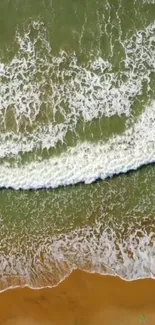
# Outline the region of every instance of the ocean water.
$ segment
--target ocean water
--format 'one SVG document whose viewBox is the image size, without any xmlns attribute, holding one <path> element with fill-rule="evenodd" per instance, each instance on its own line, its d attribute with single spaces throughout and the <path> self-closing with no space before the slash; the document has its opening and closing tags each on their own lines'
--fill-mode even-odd
<svg viewBox="0 0 155 325">
<path fill-rule="evenodd" d="M 143 0 L 60 0 L 16 1 L 3 0 L 0 4 L 0 228 L 0 291 L 10 287 L 27 285 L 35 288 L 56 285 L 77 268 L 103 274 L 118 275 L 126 280 L 133 280 L 138 278 L 155 277 L 155 91 L 155 1 Z"/>
</svg>

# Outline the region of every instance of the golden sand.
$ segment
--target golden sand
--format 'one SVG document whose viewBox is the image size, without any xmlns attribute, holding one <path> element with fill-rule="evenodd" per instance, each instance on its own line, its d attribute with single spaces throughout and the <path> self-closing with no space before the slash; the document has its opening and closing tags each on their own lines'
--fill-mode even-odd
<svg viewBox="0 0 155 325">
<path fill-rule="evenodd" d="M 147 279 L 130 282 L 126 282 L 116 277 L 104 276 L 94 274 L 90 274 L 77 270 L 72 273 L 70 277 L 65 280 L 56 287 L 51 289 L 32 290 L 27 288 L 11 289 L 0 294 L 0 325 L 50 325 L 126 325 L 131 325 L 146 324 L 155 325 L 155 280 Z"/>
</svg>

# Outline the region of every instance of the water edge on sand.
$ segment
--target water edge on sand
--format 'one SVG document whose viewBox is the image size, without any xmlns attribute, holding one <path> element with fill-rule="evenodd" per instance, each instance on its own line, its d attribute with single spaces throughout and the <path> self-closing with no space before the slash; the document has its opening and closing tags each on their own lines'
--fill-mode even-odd
<svg viewBox="0 0 155 325">
<path fill-rule="evenodd" d="M 152 279 L 141 279 L 134 281 L 125 281 L 117 277 L 111 276 L 105 276 L 97 274 L 92 274 L 76 270 L 67 278 L 56 287 L 37 290 L 26 288 L 19 288 L 8 290 L 0 294 L 0 324 L 7 325 L 49 325 L 99 325 L 103 324 L 110 325 L 146 324 L 153 325 L 155 322 L 155 281 Z"/>
</svg>

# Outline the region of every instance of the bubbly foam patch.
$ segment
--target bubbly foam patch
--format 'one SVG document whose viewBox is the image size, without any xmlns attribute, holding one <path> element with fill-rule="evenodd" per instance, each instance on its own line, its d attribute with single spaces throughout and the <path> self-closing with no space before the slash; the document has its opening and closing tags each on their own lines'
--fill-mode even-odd
<svg viewBox="0 0 155 325">
<path fill-rule="evenodd" d="M 132 110 L 132 106 L 136 97 L 142 94 L 144 82 L 147 84 L 147 91 L 149 94 L 150 88 L 150 76 L 153 71 L 155 66 L 154 61 L 154 43 L 155 39 L 154 35 L 155 25 L 151 24 L 144 30 L 140 30 L 132 37 L 122 40 L 120 35 L 118 40 L 122 47 L 124 54 L 124 58 L 120 63 L 121 69 L 118 73 L 112 63 L 112 57 L 105 59 L 98 54 L 98 56 L 87 58 L 87 62 L 80 64 L 76 53 L 67 53 L 61 50 L 58 57 L 52 54 L 52 48 L 47 39 L 45 28 L 41 23 L 34 23 L 29 26 L 28 32 L 22 38 L 18 31 L 16 35 L 16 42 L 18 46 L 18 50 L 16 56 L 7 64 L 1 61 L 0 66 L 0 101 L 1 127 L 2 131 L 0 135 L 0 157 L 4 158 L 11 155 L 15 156 L 21 153 L 30 152 L 37 148 L 48 149 L 57 145 L 59 140 L 63 143 L 68 130 L 76 133 L 76 129 L 77 123 L 83 119 L 84 123 L 103 116 L 110 118 L 115 115 L 130 117 Z M 32 36 L 35 31 L 36 37 Z"/>
<path fill-rule="evenodd" d="M 75 53 L 69 54 L 63 51 L 60 52 L 58 57 L 52 56 L 50 44 L 44 39 L 43 28 L 42 26 L 42 34 L 39 29 L 37 39 L 31 40 L 31 29 L 38 30 L 39 25 L 35 23 L 29 27 L 29 32 L 22 39 L 17 32 L 16 38 L 19 49 L 16 57 L 7 65 L 1 63 L 0 68 L 0 72 L 2 80 L 0 109 L 3 111 L 9 106 L 11 106 L 18 125 L 18 121 L 23 116 L 29 119 L 30 124 L 34 122 L 37 116 L 41 110 L 46 109 L 46 105 L 43 109 L 40 104 L 50 105 L 50 110 L 52 115 L 52 121 L 55 122 L 57 110 L 61 113 L 67 123 L 71 123 L 72 119 L 76 119 L 82 116 L 87 122 L 100 115 L 104 115 L 109 117 L 118 114 L 124 114 L 129 115 L 130 111 L 130 102 L 129 98 L 134 96 L 137 92 L 129 76 L 128 84 L 124 84 L 118 77 L 118 75 L 112 72 L 112 65 L 101 57 L 90 60 L 83 66 L 79 64 Z M 39 42 L 39 50 L 36 44 Z M 44 51 L 44 57 L 42 57 L 42 51 Z"/>
<path fill-rule="evenodd" d="M 44 187 L 48 188 L 50 187 L 54 188 L 63 185 L 73 184 L 80 182 L 90 183 L 99 178 L 104 179 L 109 176 L 130 170 L 131 169 L 135 169 L 144 164 L 150 163 L 155 161 L 155 146 L 154 142 L 155 138 L 155 103 L 152 103 L 142 114 L 137 122 L 133 127 L 128 129 L 123 135 L 114 137 L 105 143 L 100 141 L 96 144 L 92 144 L 85 142 L 80 144 L 57 157 L 51 158 L 41 161 L 34 161 L 28 164 L 12 167 L 8 164 L 1 165 L 0 174 L 0 183 L 1 187 L 11 187 L 17 189 L 41 188 Z"/>
<path fill-rule="evenodd" d="M 154 257 L 155 251 L 154 232 L 147 233 L 140 228 L 130 227 L 129 231 L 124 239 L 120 231 L 119 235 L 114 229 L 108 227 L 103 229 L 103 225 L 98 223 L 93 227 L 85 227 L 72 232 L 51 238 L 47 238 L 42 241 L 39 235 L 36 247 L 32 245 L 28 248 L 25 255 L 15 253 L 11 247 L 10 255 L 0 254 L 0 259 L 1 263 L 0 272 L 1 276 L 0 285 L 1 290 L 11 287 L 26 285 L 35 288 L 50 286 L 51 287 L 56 285 L 72 272 L 72 270 L 79 268 L 89 272 L 96 272 L 102 274 L 117 275 L 126 280 L 134 280 L 140 278 L 155 278 L 155 268 Z"/>
</svg>

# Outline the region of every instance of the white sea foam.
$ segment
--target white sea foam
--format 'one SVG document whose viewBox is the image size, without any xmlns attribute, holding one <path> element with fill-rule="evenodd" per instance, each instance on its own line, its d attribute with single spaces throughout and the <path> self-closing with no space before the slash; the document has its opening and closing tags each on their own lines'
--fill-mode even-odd
<svg viewBox="0 0 155 325">
<path fill-rule="evenodd" d="M 120 36 L 119 41 L 124 51 L 124 56 L 122 76 L 113 71 L 112 58 L 104 59 L 99 56 L 91 58 L 86 65 L 79 65 L 76 53 L 68 54 L 62 50 L 57 57 L 52 55 L 52 50 L 44 34 L 44 27 L 34 22 L 33 27 L 38 33 L 36 38 L 32 40 L 30 29 L 23 38 L 17 33 L 16 38 L 19 48 L 17 55 L 8 63 L 1 62 L 0 67 L 0 125 L 3 125 L 4 132 L 0 134 L 0 157 L 4 158 L 12 155 L 17 156 L 21 153 L 30 152 L 38 148 L 48 148 L 55 147 L 58 141 L 63 142 L 68 129 L 76 132 L 76 126 L 81 117 L 86 121 L 90 121 L 101 116 L 110 117 L 116 115 L 130 117 L 132 113 L 132 105 L 136 96 L 141 95 L 143 91 L 143 84 L 147 82 L 147 93 L 151 90 L 150 81 L 152 72 L 155 72 L 155 24 L 151 24 L 144 30 L 139 31 L 133 36 L 122 41 Z M 146 277 L 155 277 L 155 265 L 154 261 L 155 251 L 154 233 L 142 231 L 140 227 L 135 230 L 134 226 L 129 229 L 124 238 L 118 235 L 112 228 L 103 230 L 103 223 L 97 223 L 94 227 L 84 227 L 59 236 L 40 238 L 38 232 L 35 244 L 30 237 L 24 241 L 25 246 L 23 252 L 18 235 L 17 245 L 11 245 L 13 241 L 11 237 L 1 239 L 0 266 L 0 289 L 5 289 L 9 286 L 26 285 L 33 287 L 50 286 L 56 285 L 74 269 L 79 268 L 91 272 L 97 272 L 103 274 L 118 275 L 124 279 L 129 280 Z M 99 178 L 104 179 L 109 176 L 137 168 L 144 164 L 155 162 L 155 101 L 150 101 L 136 123 L 126 130 L 123 134 L 111 137 L 107 142 L 100 141 L 96 143 L 80 142 L 73 148 L 69 148 L 65 153 L 45 160 L 37 160 L 22 165 L 18 160 L 14 163 L 2 162 L 0 169 L 0 187 L 11 187 L 15 189 L 46 188 L 83 182 L 90 183 Z M 15 121 L 15 131 L 8 131 L 7 116 L 8 111 L 12 111 Z M 50 113 L 47 109 L 48 122 L 42 122 L 46 105 L 50 108 Z M 57 123 L 57 111 L 62 116 L 63 122 Z M 44 57 L 39 51 L 37 45 L 38 40 L 42 50 L 44 50 Z M 24 116 L 25 123 L 21 132 L 20 125 Z M 6 241 L 8 246 L 8 256 L 5 251 Z M 27 125 L 32 127 L 31 132 L 26 129 Z M 4 232 L 9 236 L 9 231 Z"/>
<path fill-rule="evenodd" d="M 141 95 L 144 83 L 146 82 L 148 93 L 150 90 L 150 74 L 154 72 L 155 66 L 154 60 L 155 52 L 154 47 L 155 35 L 154 37 L 155 24 L 151 24 L 144 30 L 139 31 L 133 36 L 122 41 L 120 36 L 119 40 L 124 50 L 124 60 L 122 64 L 124 67 L 121 73 L 113 72 L 113 68 L 110 57 L 109 61 L 104 59 L 99 56 L 89 60 L 86 65 L 80 65 L 75 53 L 69 54 L 61 51 L 58 56 L 53 56 L 51 47 L 46 38 L 44 28 L 41 24 L 33 23 L 23 38 L 17 32 L 16 39 L 19 49 L 17 54 L 10 63 L 0 63 L 0 104 L 1 124 L 4 130 L 0 135 L 0 158 L 4 157 L 32 151 L 38 148 L 48 148 L 55 147 L 58 141 L 64 142 L 68 130 L 73 130 L 76 134 L 76 124 L 83 118 L 85 122 L 90 121 L 101 116 L 110 117 L 116 115 L 129 117 L 132 112 L 132 105 L 136 96 Z M 14 125 L 15 130 L 8 130 L 7 115 L 11 111 L 14 117 Z M 31 33 L 32 28 L 37 31 L 37 37 L 32 40 Z M 62 116 L 63 121 L 57 122 L 57 113 Z M 27 131 L 27 126 L 33 127 L 31 132 Z M 21 123 L 23 123 L 22 132 L 20 127 Z M 39 40 L 39 50 L 37 45 Z M 84 143 L 84 148 L 88 145 Z M 44 50 L 44 56 L 41 55 Z M 41 116 L 40 120 L 37 119 Z"/>
<path fill-rule="evenodd" d="M 132 280 L 140 278 L 155 277 L 155 265 L 154 261 L 155 249 L 154 233 L 152 231 L 148 234 L 140 229 L 136 229 L 132 234 L 128 234 L 123 240 L 123 237 L 119 239 L 115 231 L 111 228 L 105 229 L 101 231 L 100 226 L 102 227 L 102 225 L 98 224 L 93 228 L 87 227 L 56 239 L 51 247 L 52 256 L 56 248 L 56 253 L 55 257 L 59 260 L 60 256 L 62 261 L 70 261 L 73 268 L 80 268 L 92 272 L 97 272 L 101 274 L 105 274 L 118 275 L 124 279 L 128 280 Z M 142 236 L 137 236 L 138 231 Z M 133 230 L 131 226 L 131 231 Z"/>
<path fill-rule="evenodd" d="M 34 161 L 28 164 L 12 167 L 8 164 L 1 165 L 0 172 L 0 183 L 1 187 L 11 187 L 17 189 L 41 188 L 42 187 L 56 187 L 62 185 L 74 184 L 80 182 L 90 183 L 99 178 L 104 179 L 109 176 L 130 170 L 131 169 L 135 169 L 144 164 L 150 163 L 155 161 L 155 103 L 152 103 L 143 113 L 136 124 L 121 135 L 112 138 L 105 143 L 100 141 L 96 144 L 92 144 L 85 142 L 80 144 L 57 157 L 49 158 L 48 160 L 38 161 Z"/>
<path fill-rule="evenodd" d="M 73 118 L 83 117 L 85 121 L 89 121 L 101 115 L 109 117 L 116 114 L 121 115 L 122 113 L 129 116 L 131 108 L 131 102 L 130 98 L 135 96 L 139 90 L 140 84 L 136 86 L 132 77 L 128 76 L 128 81 L 125 83 L 119 80 L 117 73 L 112 72 L 112 65 L 107 61 L 100 57 L 88 62 L 85 66 L 78 64 L 78 59 L 74 53 L 68 54 L 62 50 L 57 58 L 52 55 L 49 43 L 43 39 L 43 35 L 39 33 L 36 39 L 32 41 L 28 32 L 23 39 L 18 33 L 16 37 L 19 48 L 18 54 L 8 65 L 0 64 L 0 75 L 2 79 L 0 98 L 0 107 L 1 113 L 11 106 L 17 122 L 23 116 L 29 119 L 30 124 L 32 124 L 41 110 L 43 110 L 41 103 L 50 104 L 53 115 L 53 121 L 55 121 L 55 116 L 57 111 L 63 115 L 65 122 L 70 123 Z M 37 52 L 37 41 L 41 42 L 40 48 Z M 63 106 L 63 101 L 68 107 L 68 113 Z M 43 58 L 40 49 L 44 49 L 45 58 Z M 56 81 L 53 80 L 53 75 L 56 79 Z M 47 89 L 49 86 L 50 90 Z"/>
<path fill-rule="evenodd" d="M 133 225 L 128 226 L 130 230 L 124 239 L 119 233 L 119 237 L 114 229 L 108 227 L 104 229 L 102 224 L 98 223 L 93 227 L 86 227 L 72 231 L 66 234 L 44 239 L 44 243 L 40 237 L 37 241 L 37 247 L 33 246 L 33 242 L 31 247 L 27 247 L 27 253 L 24 255 L 18 253 L 11 249 L 9 255 L 0 254 L 1 265 L 0 270 L 1 277 L 0 282 L 0 291 L 9 287 L 22 286 L 26 285 L 35 288 L 50 286 L 51 287 L 56 285 L 60 282 L 75 269 L 79 268 L 92 273 L 96 272 L 102 274 L 117 275 L 126 280 L 134 280 L 140 278 L 155 278 L 155 261 L 154 263 L 155 249 L 154 232 L 147 233 L 140 228 L 134 229 Z"/>
</svg>

